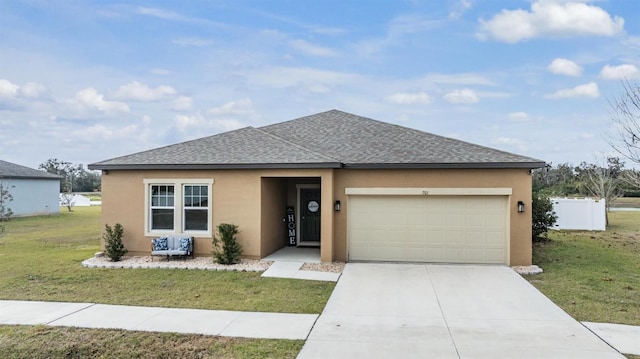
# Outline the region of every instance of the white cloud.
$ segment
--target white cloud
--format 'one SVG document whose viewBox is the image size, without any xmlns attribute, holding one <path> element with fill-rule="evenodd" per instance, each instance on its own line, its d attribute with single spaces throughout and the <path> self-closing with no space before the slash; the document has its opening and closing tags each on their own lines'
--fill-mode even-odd
<svg viewBox="0 0 640 359">
<path fill-rule="evenodd" d="M 191 127 L 197 127 L 202 128 L 208 124 L 204 117 L 200 114 L 196 114 L 191 116 L 185 115 L 176 115 L 174 123 L 175 127 L 180 131 L 184 131 Z"/>
<path fill-rule="evenodd" d="M 449 14 L 449 18 L 453 19 L 457 19 L 461 17 L 464 13 L 472 7 L 472 3 L 468 0 L 461 0 L 456 2 L 452 8 L 452 9 Z"/>
<path fill-rule="evenodd" d="M 508 119 L 512 121 L 516 121 L 520 122 L 525 121 L 531 120 L 530 119 L 529 115 L 525 112 L 521 111 L 517 112 L 512 112 L 508 114 Z"/>
<path fill-rule="evenodd" d="M 621 64 L 623 65 L 615 66 L 605 65 L 600 72 L 600 77 L 607 80 L 617 80 L 635 78 L 640 74 L 639 68 L 632 64 Z"/>
<path fill-rule="evenodd" d="M 235 101 L 229 102 L 219 107 L 215 107 L 208 110 L 207 113 L 213 115 L 247 115 L 255 113 L 253 107 L 251 100 L 246 98 Z"/>
<path fill-rule="evenodd" d="M 560 58 L 555 58 L 548 67 L 549 71 L 555 74 L 563 75 L 572 76 L 576 77 L 582 75 L 582 68 L 574 62 L 566 59 Z"/>
<path fill-rule="evenodd" d="M 188 23 L 200 25 L 205 25 L 218 27 L 223 28 L 228 28 L 225 24 L 215 22 L 202 18 L 188 16 L 172 11 L 162 9 L 158 8 L 152 8 L 139 6 L 136 10 L 136 13 L 141 15 L 153 17 L 164 20 Z"/>
<path fill-rule="evenodd" d="M 507 137 L 499 137 L 491 140 L 492 143 L 498 145 L 506 145 L 515 147 L 519 150 L 522 151 L 526 150 L 526 146 L 524 141 L 513 138 Z"/>
<path fill-rule="evenodd" d="M 212 131 L 216 129 L 226 131 L 234 130 L 245 126 L 241 122 L 235 119 L 225 117 L 216 119 L 207 119 L 202 114 L 198 113 L 193 115 L 176 115 L 174 122 L 174 126 L 178 131 L 187 133 L 191 128 L 196 128 L 201 132 Z"/>
<path fill-rule="evenodd" d="M 139 135 L 139 125 L 134 124 L 123 127 L 109 127 L 99 124 L 72 131 L 73 136 L 79 138 L 84 138 L 109 140 L 127 138 L 133 136 Z"/>
<path fill-rule="evenodd" d="M 126 103 L 114 101 L 109 101 L 105 100 L 103 95 L 97 92 L 97 90 L 91 87 L 89 87 L 77 92 L 74 101 L 75 103 L 85 107 L 92 108 L 96 109 L 103 112 L 129 112 L 129 107 Z"/>
<path fill-rule="evenodd" d="M 367 78 L 356 74 L 315 69 L 306 67 L 269 67 L 250 72 L 245 72 L 248 81 L 254 84 L 271 88 L 282 88 L 302 86 L 305 88 L 310 84 L 315 84 L 319 83 L 329 86 L 341 85 L 366 82 Z"/>
<path fill-rule="evenodd" d="M 386 97 L 387 101 L 398 104 L 428 104 L 432 101 L 431 97 L 424 92 L 420 92 L 416 93 L 396 93 L 392 95 Z"/>
<path fill-rule="evenodd" d="M 172 43 L 181 46 L 207 47 L 208 46 L 213 44 L 213 41 L 208 39 L 189 37 L 191 38 L 181 38 L 173 40 L 172 39 Z"/>
<path fill-rule="evenodd" d="M 28 82 L 20 88 L 20 92 L 24 97 L 33 99 L 38 98 L 45 96 L 49 94 L 49 89 L 42 84 L 37 83 L 33 82 Z"/>
<path fill-rule="evenodd" d="M 327 93 L 331 92 L 331 88 L 327 86 L 321 84 L 317 84 L 315 85 L 311 85 L 307 87 L 307 89 L 309 92 L 316 93 Z"/>
<path fill-rule="evenodd" d="M 509 43 L 514 43 L 525 40 L 541 37 L 605 36 L 613 36 L 623 32 L 624 19 L 617 16 L 612 17 L 602 8 L 577 1 L 547 0 L 539 0 L 532 3 L 530 11 L 520 10 L 503 10 L 489 20 L 480 19 L 480 30 L 477 35 L 481 40 L 492 39 Z"/>
<path fill-rule="evenodd" d="M 134 101 L 140 101 L 144 102 L 151 101 L 156 101 L 166 96 L 172 96 L 177 94 L 176 90 L 170 86 L 161 86 L 154 88 L 150 88 L 148 85 L 135 81 L 121 86 L 115 94 L 116 98 Z"/>
<path fill-rule="evenodd" d="M 150 70 L 151 73 L 157 75 L 163 76 L 171 74 L 171 71 L 167 69 L 161 68 L 155 68 Z"/>
<path fill-rule="evenodd" d="M 450 103 L 457 104 L 474 104 L 479 102 L 479 99 L 477 95 L 473 90 L 469 89 L 458 89 L 460 90 L 455 90 L 448 93 L 443 96 L 445 100 Z"/>
<path fill-rule="evenodd" d="M 191 97 L 185 96 L 180 96 L 172 102 L 171 107 L 172 110 L 177 111 L 187 111 L 191 109 L 193 104 L 193 100 Z"/>
<path fill-rule="evenodd" d="M 289 40 L 289 45 L 293 48 L 305 54 L 313 56 L 324 57 L 333 57 L 338 56 L 338 53 L 333 50 L 329 48 L 315 45 L 303 40 Z"/>
<path fill-rule="evenodd" d="M 497 84 L 490 79 L 483 75 L 476 74 L 472 73 L 460 73 L 458 74 L 430 74 L 424 77 L 424 81 L 438 83 L 442 84 L 457 85 L 474 85 L 493 86 Z"/>
<path fill-rule="evenodd" d="M 244 124 L 243 124 L 239 121 L 235 119 L 230 119 L 226 118 L 224 119 L 220 119 L 214 120 L 214 124 L 216 127 L 224 129 L 225 131 L 229 131 L 237 129 L 244 127 Z"/>
<path fill-rule="evenodd" d="M 591 83 L 580 85 L 570 89 L 565 89 L 559 90 L 552 94 L 545 96 L 545 97 L 554 99 L 565 98 L 573 98 L 582 97 L 591 98 L 595 98 L 599 97 L 599 90 L 597 85 L 595 82 L 591 82 Z"/>
<path fill-rule="evenodd" d="M 14 97 L 18 94 L 19 86 L 5 79 L 0 79 L 0 96 L 3 97 Z"/>
<path fill-rule="evenodd" d="M 43 97 L 49 94 L 49 89 L 42 84 L 33 82 L 29 82 L 21 86 L 13 83 L 11 81 L 4 79 L 0 79 L 0 97 L 11 98 L 18 98 L 20 97 L 30 99 L 35 99 Z"/>
</svg>

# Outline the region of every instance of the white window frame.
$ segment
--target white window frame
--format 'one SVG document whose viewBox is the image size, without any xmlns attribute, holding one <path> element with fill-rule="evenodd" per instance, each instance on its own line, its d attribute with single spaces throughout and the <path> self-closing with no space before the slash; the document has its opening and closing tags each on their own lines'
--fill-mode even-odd
<svg viewBox="0 0 640 359">
<path fill-rule="evenodd" d="M 144 218 L 144 226 L 145 236 L 172 235 L 177 235 L 184 234 L 196 237 L 211 237 L 212 233 L 212 217 L 213 189 L 214 179 L 143 179 L 145 191 Z M 184 215 L 185 211 L 183 190 L 185 185 L 196 185 L 208 187 L 208 198 L 206 210 L 208 211 L 207 230 L 205 231 L 184 230 Z M 151 230 L 151 187 L 156 185 L 170 185 L 174 186 L 174 230 Z"/>
</svg>

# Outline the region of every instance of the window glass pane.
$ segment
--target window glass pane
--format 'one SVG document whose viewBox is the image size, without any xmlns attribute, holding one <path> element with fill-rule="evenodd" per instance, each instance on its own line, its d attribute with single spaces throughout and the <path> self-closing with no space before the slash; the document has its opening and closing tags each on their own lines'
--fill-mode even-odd
<svg viewBox="0 0 640 359">
<path fill-rule="evenodd" d="M 208 196 L 208 187 L 206 186 L 201 186 L 201 195 L 206 196 Z"/>
<path fill-rule="evenodd" d="M 173 230 L 174 226 L 173 227 L 174 221 L 174 209 L 152 209 L 151 229 L 154 230 L 163 229 Z"/>
<path fill-rule="evenodd" d="M 154 206 L 158 206 L 158 204 L 159 202 L 157 197 L 155 196 L 153 196 L 151 200 L 151 205 Z"/>
<path fill-rule="evenodd" d="M 192 205 L 193 198 L 191 197 L 185 197 L 184 202 L 185 207 L 191 207 Z"/>
<path fill-rule="evenodd" d="M 185 209 L 185 230 L 200 230 L 204 231 L 208 230 L 208 210 L 201 210 Z"/>
<path fill-rule="evenodd" d="M 192 186 L 187 186 L 183 187 L 185 188 L 185 195 L 188 196 L 186 195 L 191 195 L 192 193 Z"/>
<path fill-rule="evenodd" d="M 173 207 L 174 205 L 174 199 L 173 197 L 169 197 L 167 200 L 167 204 L 166 205 L 170 207 Z"/>
<path fill-rule="evenodd" d="M 174 192 L 174 186 L 170 185 L 172 186 L 167 186 L 167 193 L 169 196 L 173 196 Z"/>
</svg>

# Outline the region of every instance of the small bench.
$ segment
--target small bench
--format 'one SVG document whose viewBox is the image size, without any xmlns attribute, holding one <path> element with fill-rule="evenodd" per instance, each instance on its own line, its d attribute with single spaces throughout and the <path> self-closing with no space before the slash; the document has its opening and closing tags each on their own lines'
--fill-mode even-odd
<svg viewBox="0 0 640 359">
<path fill-rule="evenodd" d="M 154 238 L 151 240 L 152 248 L 151 254 L 152 258 L 157 255 L 167 256 L 168 259 L 173 256 L 179 256 L 184 257 L 189 256 L 193 256 L 193 237 L 175 236 L 164 236 L 166 237 Z"/>
</svg>

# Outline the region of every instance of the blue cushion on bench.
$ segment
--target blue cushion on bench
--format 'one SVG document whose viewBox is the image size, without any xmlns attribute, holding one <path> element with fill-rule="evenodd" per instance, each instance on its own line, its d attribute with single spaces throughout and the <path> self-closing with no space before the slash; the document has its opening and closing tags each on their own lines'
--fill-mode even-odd
<svg viewBox="0 0 640 359">
<path fill-rule="evenodd" d="M 168 250 L 168 238 L 166 237 L 160 237 L 162 238 L 157 238 L 153 239 L 153 250 L 156 251 Z"/>
<path fill-rule="evenodd" d="M 180 245 L 179 250 L 189 252 L 190 248 L 191 238 L 187 237 L 180 239 Z"/>
</svg>

